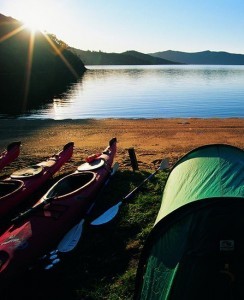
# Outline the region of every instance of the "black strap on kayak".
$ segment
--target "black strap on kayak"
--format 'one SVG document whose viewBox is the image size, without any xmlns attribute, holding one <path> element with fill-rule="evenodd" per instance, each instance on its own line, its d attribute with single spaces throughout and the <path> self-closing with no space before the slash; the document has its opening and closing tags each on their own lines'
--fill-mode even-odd
<svg viewBox="0 0 244 300">
<path fill-rule="evenodd" d="M 35 212 L 42 208 L 46 205 L 50 203 L 57 198 L 55 197 L 50 197 L 52 198 L 47 198 L 43 201 L 37 205 L 29 209 L 28 209 L 22 213 L 21 213 L 17 216 L 15 218 L 11 219 L 11 223 L 14 223 L 19 222 L 23 220 L 31 215 Z"/>
</svg>

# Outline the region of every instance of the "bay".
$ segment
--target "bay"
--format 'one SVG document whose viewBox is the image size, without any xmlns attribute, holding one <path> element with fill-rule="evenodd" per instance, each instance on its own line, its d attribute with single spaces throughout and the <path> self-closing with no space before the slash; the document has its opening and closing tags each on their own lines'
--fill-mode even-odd
<svg viewBox="0 0 244 300">
<path fill-rule="evenodd" d="M 55 97 L 52 102 L 45 105 L 39 108 L 18 116 L 18 118 L 25 119 L 53 119 L 57 120 L 68 119 L 85 119 L 92 118 L 96 119 L 109 118 L 185 118 L 193 117 L 200 118 L 215 118 L 244 117 L 244 66 L 175 65 L 165 66 L 86 66 L 88 69 L 80 80 L 70 86 L 65 93 L 58 97 Z"/>
</svg>

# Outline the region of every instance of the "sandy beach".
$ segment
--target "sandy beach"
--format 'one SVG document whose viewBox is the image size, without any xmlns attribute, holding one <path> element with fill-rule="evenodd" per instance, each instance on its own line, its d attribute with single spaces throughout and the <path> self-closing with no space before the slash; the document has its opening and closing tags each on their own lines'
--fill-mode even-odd
<svg viewBox="0 0 244 300">
<path fill-rule="evenodd" d="M 104 149 L 108 142 L 112 137 L 116 137 L 118 141 L 118 150 L 116 159 L 120 164 L 121 168 L 131 168 L 128 152 L 128 148 L 134 148 L 138 163 L 139 169 L 149 169 L 154 168 L 157 163 L 167 156 L 172 164 L 189 151 L 199 146 L 216 143 L 230 144 L 238 147 L 244 149 L 244 141 L 243 137 L 244 129 L 244 119 L 237 118 L 221 119 L 174 119 L 134 119 L 74 120 L 18 120 L 12 119 L 4 120 L 0 120 L 0 150 L 4 149 L 10 142 L 18 140 L 22 142 L 21 153 L 17 161 L 5 170 L 9 170 L 37 162 L 62 148 L 62 146 L 68 142 L 73 141 L 75 146 L 71 164 L 66 165 L 67 170 L 80 164 L 87 156 L 100 151 Z"/>
<path fill-rule="evenodd" d="M 162 159 L 168 157 L 171 165 L 188 152 L 196 147 L 208 144 L 219 143 L 229 144 L 244 149 L 243 135 L 244 131 L 244 119 L 167 119 L 135 120 L 123 119 L 117 120 L 113 119 L 97 120 L 64 120 L 60 121 L 48 120 L 0 120 L 0 150 L 5 149 L 6 145 L 17 140 L 22 142 L 21 153 L 17 160 L 3 170 L 0 175 L 5 176 L 14 170 L 36 163 L 60 150 L 68 142 L 73 141 L 75 146 L 72 160 L 64 165 L 54 178 L 65 173 L 74 171 L 88 155 L 104 150 L 112 136 L 118 138 L 118 150 L 116 160 L 120 164 L 120 168 L 132 170 L 128 152 L 128 148 L 134 148 L 139 165 L 139 170 L 154 169 Z M 94 284 L 92 273 L 101 277 L 105 286 L 109 282 L 111 290 L 115 291 L 116 286 L 121 284 L 124 274 L 120 273 L 119 277 L 109 268 L 106 278 L 100 266 L 109 266 L 112 254 L 112 262 L 120 261 L 128 265 L 115 269 L 128 270 L 130 266 L 138 263 L 139 247 L 140 243 L 138 239 L 134 241 L 135 227 L 127 224 L 119 231 L 119 224 L 115 222 L 111 226 L 95 228 L 86 227 L 87 235 L 84 234 L 82 244 L 78 251 L 71 254 L 67 259 L 69 267 L 60 264 L 61 268 L 54 269 L 52 273 L 33 273 L 14 283 L 10 290 L 6 290 L 6 299 L 33 299 L 33 293 L 38 294 L 38 299 L 46 299 L 47 295 L 53 294 L 55 298 L 64 299 L 96 299 L 88 297 L 80 298 L 72 296 L 74 292 L 78 294 L 78 290 L 82 294 L 90 293 L 90 282 Z M 83 261 L 82 255 L 88 258 L 95 245 L 93 241 L 98 241 L 100 257 L 97 261 L 99 270 L 94 270 L 94 263 L 89 267 Z M 112 237 L 117 241 L 115 246 L 108 250 L 107 246 Z M 133 239 L 129 233 L 125 234 L 126 230 L 133 233 Z M 129 262 L 125 261 L 125 255 L 130 257 Z M 127 237 L 127 246 L 123 245 Z M 87 248 L 81 251 L 85 243 Z M 107 260 L 107 264 L 102 263 L 102 260 Z M 54 285 L 51 279 L 56 278 Z M 85 278 L 85 287 L 82 278 Z M 88 234 L 94 234 L 93 238 Z"/>
</svg>

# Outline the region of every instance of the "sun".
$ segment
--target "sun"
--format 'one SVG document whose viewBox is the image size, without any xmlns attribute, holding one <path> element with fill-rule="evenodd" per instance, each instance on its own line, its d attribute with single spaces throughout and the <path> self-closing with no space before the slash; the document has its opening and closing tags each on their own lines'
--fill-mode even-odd
<svg viewBox="0 0 244 300">
<path fill-rule="evenodd" d="M 29 17 L 27 19 L 26 17 L 24 21 L 23 21 L 25 28 L 29 29 L 32 32 L 41 31 L 45 30 L 42 27 L 41 23 L 37 20 L 35 18 Z"/>
<path fill-rule="evenodd" d="M 24 24 L 26 28 L 30 29 L 31 31 L 35 31 L 39 30 L 42 31 L 44 30 L 45 16 L 43 9 L 43 7 L 39 5 L 40 6 L 34 5 L 31 1 L 30 3 L 25 10 L 22 10 L 21 15 L 21 20 Z"/>
<path fill-rule="evenodd" d="M 13 14 L 16 15 L 19 20 L 24 24 L 26 28 L 30 29 L 32 31 L 36 31 L 38 30 L 43 31 L 47 28 L 44 27 L 49 23 L 50 23 L 50 6 L 49 1 L 45 0 L 39 1 L 41 0 L 25 0 L 19 1 L 20 0 L 14 2 L 13 10 L 17 13 Z"/>
<path fill-rule="evenodd" d="M 73 19 L 70 16 L 69 10 L 69 6 L 67 6 L 68 0 L 0 0 L 5 2 L 4 9 L 8 12 L 4 15 L 8 15 L 21 22 L 32 34 L 40 32 L 44 33 L 52 33 L 60 37 L 67 36 L 71 36 L 68 33 L 70 21 Z"/>
</svg>

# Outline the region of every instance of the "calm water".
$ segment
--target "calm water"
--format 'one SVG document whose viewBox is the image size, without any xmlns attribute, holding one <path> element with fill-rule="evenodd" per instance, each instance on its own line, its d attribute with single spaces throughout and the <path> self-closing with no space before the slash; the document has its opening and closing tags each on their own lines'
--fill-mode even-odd
<svg viewBox="0 0 244 300">
<path fill-rule="evenodd" d="M 70 86 L 69 90 L 59 98 L 54 99 L 52 103 L 45 106 L 40 109 L 21 116 L 20 118 L 82 119 L 87 118 L 157 118 L 192 117 L 201 117 L 205 118 L 214 117 L 224 118 L 225 117 L 244 117 L 244 66 L 87 66 L 88 70 L 79 82 Z"/>
</svg>

